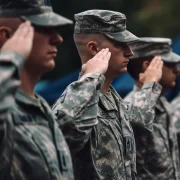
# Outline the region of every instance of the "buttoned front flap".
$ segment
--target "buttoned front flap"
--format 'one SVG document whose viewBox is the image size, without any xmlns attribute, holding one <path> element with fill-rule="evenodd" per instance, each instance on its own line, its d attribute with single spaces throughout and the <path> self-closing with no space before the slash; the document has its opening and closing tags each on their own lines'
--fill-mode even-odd
<svg viewBox="0 0 180 180">
<path fill-rule="evenodd" d="M 66 176 L 67 180 L 73 179 L 73 174 L 72 163 L 69 149 L 64 138 L 62 133 L 59 128 L 57 123 L 55 121 L 54 124 L 54 136 L 57 149 L 59 163 L 63 176 L 64 174 L 64 179 Z"/>
<path fill-rule="evenodd" d="M 98 172 L 104 177 L 111 179 L 121 179 L 124 175 L 124 170 L 123 149 L 121 129 L 120 124 L 118 120 L 116 115 L 117 111 L 113 111 L 106 112 L 99 108 L 98 115 L 98 120 L 99 122 L 94 128 L 95 135 L 92 141 L 97 143 L 93 143 L 92 151 L 94 162 Z"/>
<path fill-rule="evenodd" d="M 163 167 L 164 168 L 169 168 L 173 165 L 172 164 L 170 156 L 171 158 L 171 151 L 169 142 L 168 135 L 167 131 L 163 128 L 161 124 L 158 124 L 154 123 L 154 128 L 153 132 L 149 132 L 150 136 L 149 144 L 148 148 L 149 154 L 153 154 L 153 156 L 149 157 L 146 163 L 147 163 L 148 166 L 153 166 L 156 170 L 156 168 L 158 169 Z M 168 163 L 168 167 L 167 165 Z"/>
<path fill-rule="evenodd" d="M 129 110 L 128 105 L 124 103 L 120 102 L 122 103 L 119 103 L 119 107 L 120 111 L 119 111 L 121 119 L 121 123 L 123 131 L 123 136 L 128 136 L 132 137 L 133 135 L 133 130 L 131 124 L 130 125 L 130 120 L 133 120 L 131 119 L 135 117 L 129 112 Z"/>
<path fill-rule="evenodd" d="M 62 164 L 61 164 L 63 168 L 66 168 L 65 159 L 63 159 L 64 157 L 62 153 L 58 154 L 59 152 L 55 147 L 53 143 L 53 139 L 51 143 L 50 143 L 47 138 L 45 142 L 45 138 L 40 135 L 41 134 L 37 132 L 33 135 L 33 139 L 37 146 L 40 150 L 43 155 L 44 158 L 46 162 L 48 168 L 53 179 L 57 179 L 61 177 L 62 178 L 60 173 L 60 169 L 59 164 L 60 166 L 59 162 L 58 164 L 59 154 L 61 159 Z"/>
<path fill-rule="evenodd" d="M 136 147 L 135 142 L 134 135 L 132 127 L 130 123 L 131 118 L 133 118 L 133 117 L 129 111 L 128 106 L 126 103 L 122 102 L 120 104 L 119 102 L 121 122 L 123 135 L 124 152 L 125 162 L 126 160 L 125 164 L 127 175 L 128 173 L 131 178 L 131 174 L 133 170 L 135 174 L 136 172 Z"/>
</svg>

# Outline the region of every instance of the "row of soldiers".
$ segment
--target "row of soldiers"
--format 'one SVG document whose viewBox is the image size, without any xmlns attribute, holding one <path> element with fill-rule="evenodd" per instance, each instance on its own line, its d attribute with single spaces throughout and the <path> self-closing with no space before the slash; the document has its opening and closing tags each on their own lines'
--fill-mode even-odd
<svg viewBox="0 0 180 180">
<path fill-rule="evenodd" d="M 63 43 L 63 38 L 58 34 L 57 29 L 73 25 L 72 21 L 53 12 L 49 1 L 37 0 L 4 0 L 0 5 L 0 46 L 1 50 L 0 57 L 0 180 L 131 180 L 180 180 L 179 153 L 177 135 L 175 124 L 178 130 L 179 107 L 175 110 L 162 95 L 175 86 L 175 80 L 178 73 L 177 65 L 180 61 L 180 57 L 171 51 L 171 40 L 167 38 L 138 38 L 126 29 L 126 17 L 123 13 L 106 10 L 90 10 L 75 14 L 74 40 L 82 62 L 82 70 L 78 80 L 69 85 L 51 109 L 46 101 L 34 92 L 34 87 L 43 74 L 53 69 L 55 65 L 54 60 L 57 53 L 57 45 Z M 113 80 L 127 71 L 137 80 L 133 91 L 123 100 L 111 85 Z"/>
</svg>

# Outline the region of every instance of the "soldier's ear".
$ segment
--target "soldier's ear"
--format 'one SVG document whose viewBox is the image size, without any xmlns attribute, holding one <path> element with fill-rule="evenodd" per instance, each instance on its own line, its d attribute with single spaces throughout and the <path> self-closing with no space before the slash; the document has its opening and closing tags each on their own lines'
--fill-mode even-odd
<svg viewBox="0 0 180 180">
<path fill-rule="evenodd" d="M 98 43 L 94 41 L 90 41 L 89 43 L 88 41 L 87 48 L 90 54 L 94 56 L 99 52 Z"/>
<path fill-rule="evenodd" d="M 144 61 L 142 65 L 142 71 L 145 72 L 148 67 L 150 63 L 147 59 L 147 61 Z"/>
<path fill-rule="evenodd" d="M 0 39 L 1 41 L 5 41 L 11 37 L 12 35 L 12 29 L 10 28 L 5 26 L 1 26 L 0 29 Z"/>
<path fill-rule="evenodd" d="M 1 26 L 0 29 L 0 49 L 6 41 L 11 37 L 13 33 L 11 28 L 5 26 Z"/>
</svg>

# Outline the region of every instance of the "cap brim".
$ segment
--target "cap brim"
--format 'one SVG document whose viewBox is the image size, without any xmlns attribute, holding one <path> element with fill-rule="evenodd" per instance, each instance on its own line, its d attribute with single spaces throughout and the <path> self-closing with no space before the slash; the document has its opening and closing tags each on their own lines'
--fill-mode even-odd
<svg viewBox="0 0 180 180">
<path fill-rule="evenodd" d="M 118 42 L 125 43 L 130 43 L 135 42 L 140 40 L 139 38 L 130 32 L 126 30 L 125 31 L 114 33 L 104 33 L 106 36 Z"/>
<path fill-rule="evenodd" d="M 161 56 L 163 61 L 169 63 L 179 63 L 180 61 L 180 56 L 177 54 L 171 51 L 171 52 L 159 55 Z"/>
<path fill-rule="evenodd" d="M 34 25 L 48 27 L 61 27 L 73 25 L 73 21 L 71 21 L 71 20 L 64 17 L 53 12 L 49 12 L 45 13 L 39 14 L 27 16 L 21 16 L 20 18 L 23 20 L 27 20 L 32 21 L 30 22 Z"/>
</svg>

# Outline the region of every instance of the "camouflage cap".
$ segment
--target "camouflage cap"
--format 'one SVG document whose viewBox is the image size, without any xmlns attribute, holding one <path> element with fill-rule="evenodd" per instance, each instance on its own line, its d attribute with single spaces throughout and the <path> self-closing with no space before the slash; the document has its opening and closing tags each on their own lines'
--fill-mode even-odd
<svg viewBox="0 0 180 180">
<path fill-rule="evenodd" d="M 167 38 L 157 38 L 147 37 L 144 37 L 140 38 L 140 41 L 130 44 L 130 47 L 134 53 L 134 56 L 130 57 L 130 60 L 135 59 L 141 58 L 140 59 L 152 57 L 157 56 L 161 56 L 163 61 L 169 63 L 176 63 L 180 62 L 180 56 L 173 52 L 172 51 L 171 46 L 172 42 L 171 39 Z"/>
<path fill-rule="evenodd" d="M 27 20 L 31 21 L 32 24 L 39 26 L 54 27 L 72 25 L 73 23 L 72 21 L 68 19 L 53 12 L 51 5 L 50 0 L 2 0 L 4 1 L 0 1 L 0 17 L 18 17 L 22 19 L 23 20 Z"/>
<path fill-rule="evenodd" d="M 107 10 L 103 10 L 93 9 L 95 10 L 90 10 L 76 14 L 75 15 L 74 17 L 76 22 L 75 24 L 74 33 L 79 34 L 103 34 L 110 38 L 111 39 L 119 42 L 128 43 L 136 41 L 140 39 L 138 38 L 130 32 L 126 30 L 126 16 L 123 14 L 119 12 L 111 11 Z"/>
</svg>

